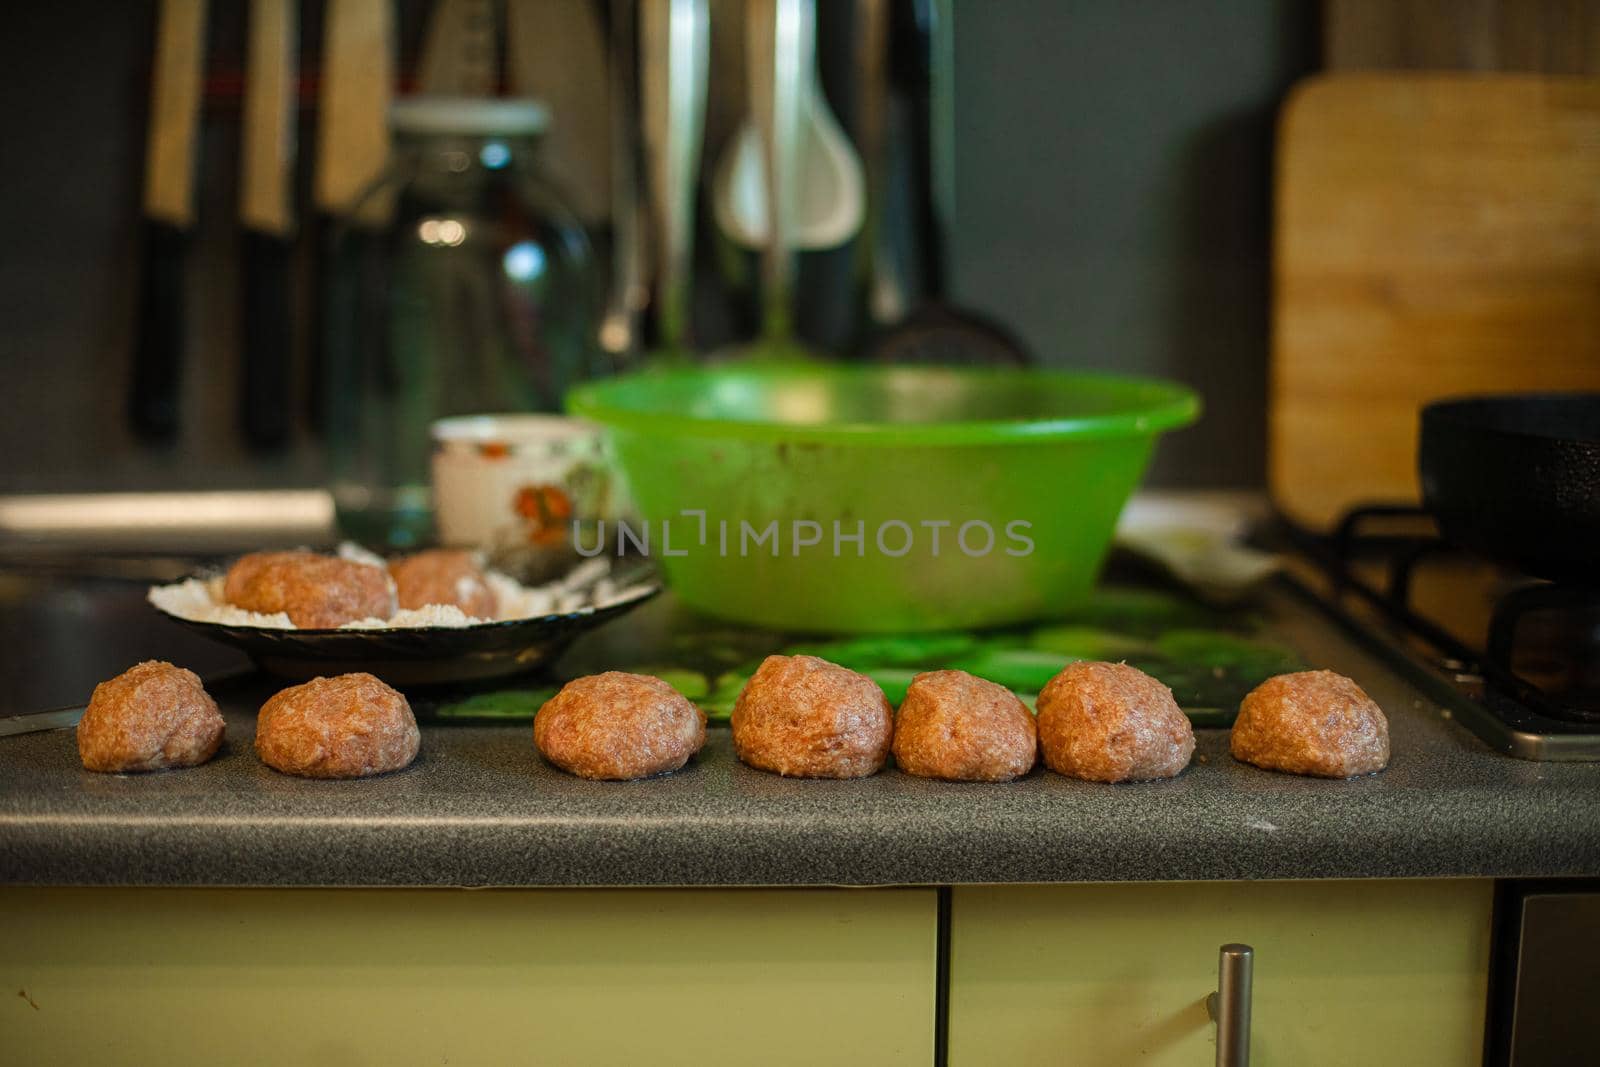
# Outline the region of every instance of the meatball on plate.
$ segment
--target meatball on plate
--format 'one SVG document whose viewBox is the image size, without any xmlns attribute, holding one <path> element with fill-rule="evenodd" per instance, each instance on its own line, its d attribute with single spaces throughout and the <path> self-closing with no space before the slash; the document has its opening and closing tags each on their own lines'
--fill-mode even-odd
<svg viewBox="0 0 1600 1067">
<path fill-rule="evenodd" d="M 395 585 L 399 609 L 424 610 L 432 606 L 454 606 L 471 619 L 492 620 L 498 617 L 497 599 L 484 570 L 470 552 L 457 549 L 433 549 L 392 561 L 387 566 Z"/>
<path fill-rule="evenodd" d="M 396 611 L 393 585 L 383 569 L 361 562 L 306 551 L 253 553 L 240 558 L 229 570 L 223 580 L 223 599 L 228 605 L 263 616 L 285 615 L 298 629 L 333 629 L 363 619 L 389 619 Z"/>
</svg>

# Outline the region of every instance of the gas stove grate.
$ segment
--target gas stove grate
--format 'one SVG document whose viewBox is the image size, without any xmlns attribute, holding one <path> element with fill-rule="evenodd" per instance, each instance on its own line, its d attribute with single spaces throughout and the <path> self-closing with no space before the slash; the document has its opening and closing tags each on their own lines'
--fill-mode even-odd
<svg viewBox="0 0 1600 1067">
<path fill-rule="evenodd" d="M 1433 668 L 1485 713 L 1469 717 L 1468 725 L 1485 741 L 1514 755 L 1532 759 L 1600 759 L 1600 708 L 1563 692 L 1552 692 L 1523 676 L 1512 665 L 1519 623 L 1532 611 L 1600 607 L 1600 590 L 1531 580 L 1497 601 L 1483 647 L 1474 647 L 1417 608 L 1412 594 L 1418 570 L 1430 559 L 1467 553 L 1439 535 L 1428 512 L 1414 505 L 1377 504 L 1350 509 L 1328 535 L 1316 534 L 1280 518 L 1276 533 L 1299 555 L 1311 561 L 1328 582 L 1329 597 L 1336 612 L 1352 598 L 1372 610 L 1398 632 L 1413 637 L 1433 653 Z M 1364 576 L 1357 564 L 1375 560 L 1383 565 L 1380 579 Z"/>
</svg>

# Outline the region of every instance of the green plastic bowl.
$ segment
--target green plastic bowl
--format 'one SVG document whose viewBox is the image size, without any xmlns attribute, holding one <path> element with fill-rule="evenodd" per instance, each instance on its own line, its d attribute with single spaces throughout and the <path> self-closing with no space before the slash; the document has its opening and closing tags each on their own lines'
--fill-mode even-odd
<svg viewBox="0 0 1600 1067">
<path fill-rule="evenodd" d="M 640 515 L 631 532 L 648 535 L 648 547 L 685 603 L 717 617 L 786 630 L 842 632 L 912 632 L 1003 625 L 1059 615 L 1079 602 L 1094 584 L 1123 506 L 1146 469 L 1158 433 L 1193 422 L 1200 406 L 1194 393 L 1172 382 L 1039 370 L 746 363 L 741 365 L 644 371 L 579 387 L 566 398 L 570 412 L 602 424 Z"/>
</svg>

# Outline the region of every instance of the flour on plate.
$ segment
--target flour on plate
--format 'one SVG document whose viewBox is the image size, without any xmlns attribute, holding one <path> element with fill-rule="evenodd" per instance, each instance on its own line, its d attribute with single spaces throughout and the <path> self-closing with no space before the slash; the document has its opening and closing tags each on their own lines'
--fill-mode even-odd
<svg viewBox="0 0 1600 1067">
<path fill-rule="evenodd" d="M 601 557 L 584 561 L 561 578 L 539 586 L 526 586 L 500 571 L 485 568 L 484 579 L 496 597 L 497 613 L 495 620 L 468 616 L 456 605 L 433 604 L 417 609 L 401 609 L 388 619 L 372 617 L 346 623 L 339 629 L 368 630 L 423 628 L 457 628 L 565 614 L 583 614 L 643 597 L 653 590 L 653 584 L 646 582 L 620 586 L 612 579 L 610 559 Z M 168 585 L 149 588 L 147 600 L 164 613 L 190 621 L 283 630 L 297 629 L 286 613 L 262 614 L 230 605 L 222 598 L 223 575 L 192 578 Z M 371 566 L 385 567 L 384 559 L 357 545 L 347 542 L 340 545 L 336 554 L 343 559 Z"/>
</svg>

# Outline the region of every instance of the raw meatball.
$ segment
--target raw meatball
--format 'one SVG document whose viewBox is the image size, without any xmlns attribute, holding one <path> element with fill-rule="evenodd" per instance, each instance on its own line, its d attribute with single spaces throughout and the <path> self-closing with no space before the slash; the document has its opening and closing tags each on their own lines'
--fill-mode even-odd
<svg viewBox="0 0 1600 1067">
<path fill-rule="evenodd" d="M 1005 687 L 958 670 L 943 670 L 918 674 L 909 687 L 894 724 L 893 752 L 898 768 L 912 775 L 953 780 L 1008 781 L 1026 773 L 1034 766 L 1038 744 L 1034 716 L 1014 693 Z"/>
<path fill-rule="evenodd" d="M 705 739 L 705 718 L 701 711 L 664 681 L 654 677 L 614 671 L 572 680 L 538 710 L 534 724 L 534 742 L 547 761 L 575 775 L 592 779 L 623 780 L 641 778 L 677 770 L 702 747 Z"/>
<path fill-rule="evenodd" d="M 223 595 L 226 602 L 237 607 L 264 614 L 286 613 L 296 627 L 310 629 L 335 628 L 352 621 L 368 618 L 389 618 L 395 611 L 393 591 L 386 571 L 380 567 L 302 551 L 249 554 L 236 562 L 225 577 Z"/>
<path fill-rule="evenodd" d="M 790 777 L 853 778 L 872 775 L 882 768 L 889 752 L 893 728 L 893 710 L 880 688 L 867 677 L 814 656 L 769 656 L 740 692 L 730 719 L 737 758 L 753 767 Z"/>
<path fill-rule="evenodd" d="M 146 661 L 97 686 L 76 730 L 81 761 L 87 770 L 107 772 L 146 771 L 195 766 L 211 758 L 220 746 L 225 724 L 216 704 L 193 672 L 162 661 Z"/>
<path fill-rule="evenodd" d="M 1037 700 L 1039 737 L 1044 761 L 1053 771 L 1070 777 L 1105 782 L 1138 781 L 1174 777 L 1187 766 L 1196 744 L 1191 723 L 1176 703 L 1169 687 L 1129 665 L 1098 662 L 1079 662 L 1068 665 L 1045 686 Z"/>
<path fill-rule="evenodd" d="M 472 553 L 464 550 L 436 549 L 418 553 L 390 563 L 389 569 L 396 585 L 398 604 L 401 609 L 419 609 L 432 605 L 454 605 L 469 616 L 480 619 L 495 619 L 497 612 L 496 599 Z"/>
<path fill-rule="evenodd" d="M 406 697 L 368 673 L 354 673 L 329 678 L 323 677 L 279 692 L 262 706 L 258 718 L 255 748 L 264 763 L 283 773 L 314 778 L 357 778 L 402 769 L 414 761 L 420 746 L 420 734 Z"/>
<path fill-rule="evenodd" d="M 1388 724 L 1384 713 L 1353 680 L 1333 672 L 1324 670 L 1279 675 L 1265 681 L 1244 698 L 1229 741 L 1234 758 L 1263 768 L 1319 777 L 1346 778 L 1384 770 L 1389 758 Z"/>
</svg>

